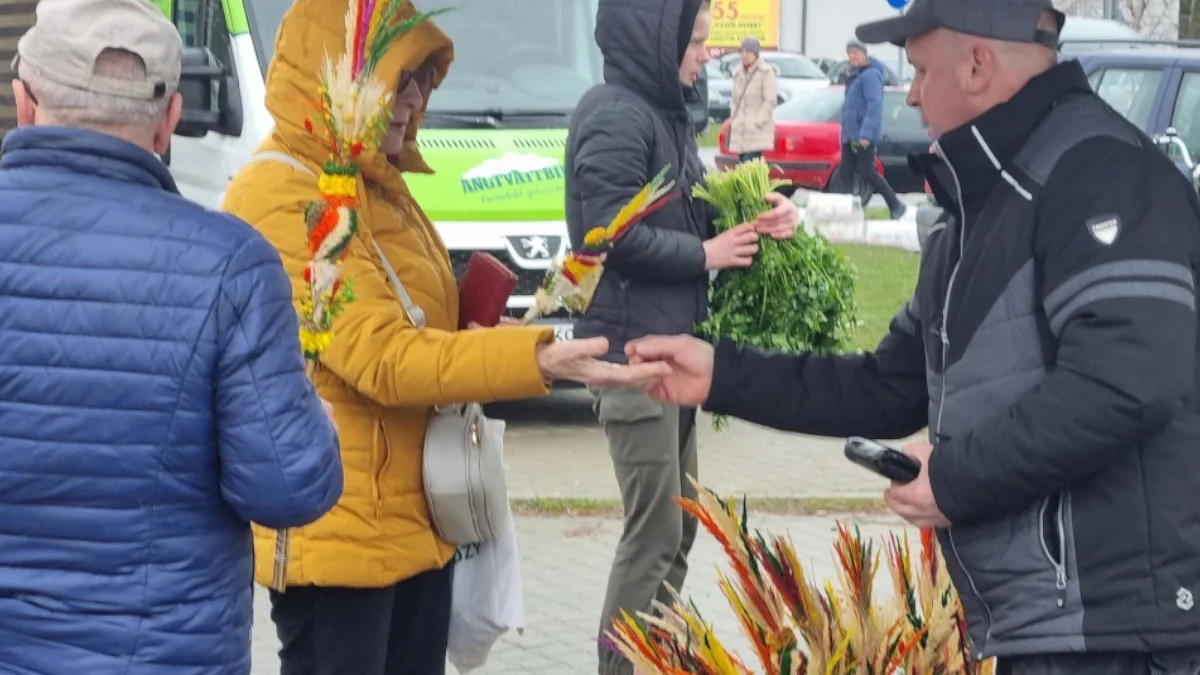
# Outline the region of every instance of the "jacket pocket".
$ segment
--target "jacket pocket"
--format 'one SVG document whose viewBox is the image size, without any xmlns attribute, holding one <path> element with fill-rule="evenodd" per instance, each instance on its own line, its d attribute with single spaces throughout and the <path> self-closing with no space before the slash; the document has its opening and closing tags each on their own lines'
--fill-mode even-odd
<svg viewBox="0 0 1200 675">
<path fill-rule="evenodd" d="M 648 397 L 641 389 L 606 389 L 593 391 L 595 402 L 593 408 L 600 422 L 606 425 L 612 423 L 635 423 L 660 418 L 664 415 L 664 406 Z"/>
<path fill-rule="evenodd" d="M 1044 556 L 1054 572 L 1055 576 L 1056 602 L 1059 607 L 1065 606 L 1068 581 L 1067 557 L 1066 509 L 1070 491 L 1064 491 L 1055 495 L 1049 496 L 1042 501 L 1039 511 L 1039 541 Z"/>
</svg>

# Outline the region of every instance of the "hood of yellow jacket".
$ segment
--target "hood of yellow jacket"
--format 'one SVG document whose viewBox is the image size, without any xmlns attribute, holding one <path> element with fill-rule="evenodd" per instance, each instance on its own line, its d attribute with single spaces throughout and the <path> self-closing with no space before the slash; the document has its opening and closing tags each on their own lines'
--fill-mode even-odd
<svg viewBox="0 0 1200 675">
<path fill-rule="evenodd" d="M 304 128 L 306 117 L 319 125 L 320 115 L 316 107 L 323 64 L 327 55 L 336 59 L 344 54 L 346 39 L 346 14 L 353 0 L 296 0 L 283 19 L 277 35 L 274 56 L 266 76 L 266 105 L 275 122 L 274 139 L 292 155 L 318 165 L 325 163 L 329 153 L 319 140 Z M 426 20 L 394 41 L 372 75 L 393 93 L 403 72 L 428 64 L 434 71 L 433 85 L 435 90 L 443 80 L 453 59 L 453 45 L 448 36 L 431 20 Z M 420 111 L 414 109 L 398 167 L 391 164 L 381 152 L 358 160 L 365 178 L 392 192 L 408 192 L 403 186 L 402 172 L 433 173 L 418 151 L 416 138 L 428 104 L 427 99 Z M 398 16 L 400 21 L 412 17 L 417 11 L 410 0 L 403 0 Z"/>
</svg>

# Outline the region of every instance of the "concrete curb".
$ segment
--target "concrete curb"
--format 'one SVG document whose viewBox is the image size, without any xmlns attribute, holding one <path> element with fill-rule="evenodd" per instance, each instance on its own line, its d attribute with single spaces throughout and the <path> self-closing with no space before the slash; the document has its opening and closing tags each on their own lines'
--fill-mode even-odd
<svg viewBox="0 0 1200 675">
<path fill-rule="evenodd" d="M 932 218 L 937 211 L 911 205 L 904 218 L 896 220 L 886 220 L 866 219 L 860 222 L 827 222 L 809 223 L 805 221 L 804 209 L 800 208 L 800 220 L 808 231 L 823 234 L 830 242 L 875 245 L 901 249 L 916 253 L 921 253 L 923 241 L 932 222 Z"/>
<path fill-rule="evenodd" d="M 720 495 L 724 498 L 746 501 L 747 509 L 754 512 L 788 515 L 823 516 L 831 514 L 883 514 L 889 512 L 883 499 L 876 497 L 817 497 L 760 497 L 736 495 Z M 528 498 L 510 497 L 509 502 L 515 516 L 621 518 L 623 509 L 620 499 L 558 498 Z"/>
</svg>

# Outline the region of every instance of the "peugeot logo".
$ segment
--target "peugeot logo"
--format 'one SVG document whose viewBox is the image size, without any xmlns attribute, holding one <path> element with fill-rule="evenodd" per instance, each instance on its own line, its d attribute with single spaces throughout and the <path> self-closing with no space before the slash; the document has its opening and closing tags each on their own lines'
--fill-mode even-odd
<svg viewBox="0 0 1200 675">
<path fill-rule="evenodd" d="M 541 235 L 507 236 L 507 245 L 514 260 L 523 267 L 545 269 L 550 265 L 551 261 L 562 253 L 563 243 L 563 236 Z"/>
<path fill-rule="evenodd" d="M 549 259 L 551 256 L 550 243 L 547 237 L 539 235 L 521 237 L 520 242 L 525 256 L 531 259 Z"/>
</svg>

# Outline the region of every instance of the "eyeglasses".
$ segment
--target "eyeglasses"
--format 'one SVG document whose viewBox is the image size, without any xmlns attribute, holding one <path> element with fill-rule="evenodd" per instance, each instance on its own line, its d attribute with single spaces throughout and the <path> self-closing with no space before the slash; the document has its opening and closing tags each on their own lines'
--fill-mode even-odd
<svg viewBox="0 0 1200 675">
<path fill-rule="evenodd" d="M 414 81 L 421 90 L 423 95 L 427 94 L 427 88 L 431 87 L 434 76 L 434 70 L 427 66 L 423 66 L 414 70 L 405 70 L 401 72 L 400 79 L 396 92 L 398 94 L 404 91 Z"/>
</svg>

